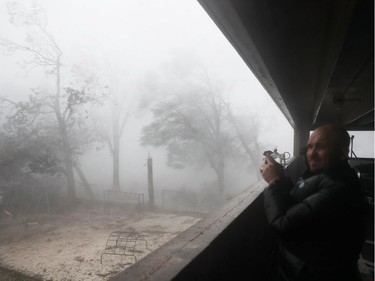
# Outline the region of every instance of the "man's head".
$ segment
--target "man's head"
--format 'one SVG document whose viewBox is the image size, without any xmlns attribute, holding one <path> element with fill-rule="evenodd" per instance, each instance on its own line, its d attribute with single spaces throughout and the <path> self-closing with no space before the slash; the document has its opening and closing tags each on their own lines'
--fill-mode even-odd
<svg viewBox="0 0 375 281">
<path fill-rule="evenodd" d="M 306 151 L 307 160 L 310 171 L 314 172 L 318 172 L 325 171 L 329 169 L 339 161 L 347 159 L 348 153 L 349 151 L 350 139 L 349 135 L 346 130 L 336 125 L 329 124 L 318 128 L 312 133 L 307 144 L 307 153 Z"/>
</svg>

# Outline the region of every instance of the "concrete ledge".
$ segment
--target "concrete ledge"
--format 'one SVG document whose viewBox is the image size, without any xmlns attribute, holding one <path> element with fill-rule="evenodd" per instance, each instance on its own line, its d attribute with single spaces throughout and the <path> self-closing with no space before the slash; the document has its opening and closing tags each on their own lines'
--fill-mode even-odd
<svg viewBox="0 0 375 281">
<path fill-rule="evenodd" d="M 147 280 L 228 280 L 236 275 L 248 274 L 252 270 L 257 270 L 257 263 L 247 259 L 258 256 L 257 261 L 261 260 L 263 255 L 269 263 L 269 255 L 273 253 L 273 243 L 269 243 L 272 239 L 272 234 L 270 237 L 263 214 L 263 201 L 261 195 L 266 183 L 262 181 L 253 185 L 219 209 L 178 236 L 140 261 L 110 280 L 112 281 L 127 280 L 137 281 Z M 271 246 L 269 251 L 258 247 L 263 244 Z M 255 271 L 252 276 L 260 276 Z M 258 243 L 260 238 L 265 243 Z M 235 266 L 236 274 L 232 273 Z M 262 249 L 263 254 L 259 254 Z"/>
</svg>

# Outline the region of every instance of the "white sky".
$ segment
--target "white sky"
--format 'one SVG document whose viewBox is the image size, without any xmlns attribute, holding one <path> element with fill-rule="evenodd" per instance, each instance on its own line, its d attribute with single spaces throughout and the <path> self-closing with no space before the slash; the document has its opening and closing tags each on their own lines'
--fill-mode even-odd
<svg viewBox="0 0 375 281">
<path fill-rule="evenodd" d="M 162 61 L 166 61 L 172 50 L 181 48 L 196 53 L 204 62 L 211 72 L 215 72 L 226 84 L 232 87 L 232 99 L 245 110 L 264 109 L 272 113 L 270 117 L 264 115 L 264 141 L 277 133 L 286 134 L 286 141 L 279 139 L 280 143 L 270 143 L 271 146 L 285 146 L 285 150 L 291 150 L 290 138 L 291 128 L 285 119 L 236 52 L 198 3 L 193 0 L 91 0 L 43 0 L 38 1 L 44 8 L 48 16 L 48 28 L 54 36 L 64 53 L 63 58 L 66 64 L 83 63 L 92 60 L 97 61 L 104 61 L 110 65 L 114 65 L 128 75 L 136 77 L 149 70 L 156 70 Z M 3 71 L 0 80 L 0 89 L 12 87 L 12 93 L 26 92 L 33 82 L 39 83 L 35 77 L 40 74 L 40 79 L 46 79 L 40 70 L 35 70 L 27 76 L 30 84 L 26 83 L 24 71 L 16 67 L 16 62 L 21 57 L 17 56 L 8 57 L 0 56 L 0 60 Z M 21 28 L 16 28 L 9 26 L 5 0 L 0 0 L 0 36 L 21 42 L 23 33 Z M 24 0 L 20 3 L 26 6 L 33 1 Z M 14 81 L 21 78 L 22 83 Z"/>
</svg>

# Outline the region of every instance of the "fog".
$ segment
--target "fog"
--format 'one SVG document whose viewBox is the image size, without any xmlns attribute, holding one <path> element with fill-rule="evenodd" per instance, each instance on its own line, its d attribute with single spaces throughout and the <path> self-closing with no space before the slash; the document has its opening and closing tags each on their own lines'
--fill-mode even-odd
<svg viewBox="0 0 375 281">
<path fill-rule="evenodd" d="M 285 118 L 227 40 L 198 3 L 190 0 L 109 0 L 105 1 L 95 0 L 46 0 L 37 2 L 43 9 L 48 22 L 46 29 L 53 37 L 62 52 L 61 89 L 67 88 L 82 89 L 84 82 L 93 79 L 88 92 L 103 100 L 93 106 L 84 105 L 80 114 L 86 109 L 89 122 L 102 132 L 110 130 L 114 103 L 120 110 L 119 117 L 129 114 L 120 141 L 119 165 L 120 191 L 144 193 L 147 200 L 147 157 L 152 156 L 156 204 L 161 204 L 161 194 L 163 190 L 175 190 L 199 193 L 202 198 L 211 192 L 215 193 L 216 179 L 215 172 L 208 163 L 187 164 L 177 169 L 168 166 L 167 145 L 157 146 L 150 144 L 140 145 L 143 127 L 151 124 L 155 117 L 152 113 L 152 105 L 140 107 L 142 99 L 167 99 L 163 94 L 179 86 L 183 92 L 192 85 L 198 85 L 197 79 L 184 76 L 191 64 L 196 76 L 203 77 L 203 72 L 223 92 L 223 96 L 236 116 L 248 116 L 249 128 L 255 124 L 256 152 L 260 161 L 262 151 L 277 148 L 279 152 L 292 152 L 293 131 Z M 32 89 L 43 88 L 51 92 L 55 91 L 55 79 L 44 65 L 31 64 L 30 51 L 6 52 L 3 44 L 0 57 L 0 96 L 14 102 L 27 101 L 29 95 L 33 94 Z M 113 188 L 113 174 L 112 155 L 104 140 L 84 149 L 76 158 L 98 198 L 102 197 L 103 190 Z M 248 187 L 257 180 L 257 164 L 244 161 L 246 155 L 244 151 L 234 159 L 225 163 L 224 194 L 228 198 Z M 11 24 L 7 6 L 8 1 L 0 0 L 0 39 L 24 45 L 27 32 L 35 32 L 27 27 Z M 1 108 L 1 123 L 5 124 L 13 112 L 4 101 Z M 27 9 L 32 7 L 33 1 L 17 1 Z M 83 190 L 78 183 L 76 187 L 78 196 L 84 196 Z M 197 64 L 203 71 L 195 72 Z M 167 71 L 172 64 L 174 71 Z M 177 73 L 182 76 L 176 80 Z"/>
</svg>

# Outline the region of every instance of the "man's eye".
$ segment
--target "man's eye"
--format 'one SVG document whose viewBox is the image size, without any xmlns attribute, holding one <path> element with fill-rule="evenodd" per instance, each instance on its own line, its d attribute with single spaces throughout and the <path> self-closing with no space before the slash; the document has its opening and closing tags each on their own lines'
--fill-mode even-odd
<svg viewBox="0 0 375 281">
<path fill-rule="evenodd" d="M 323 144 L 317 144 L 316 147 L 316 149 L 324 149 L 325 147 L 325 145 Z"/>
</svg>

